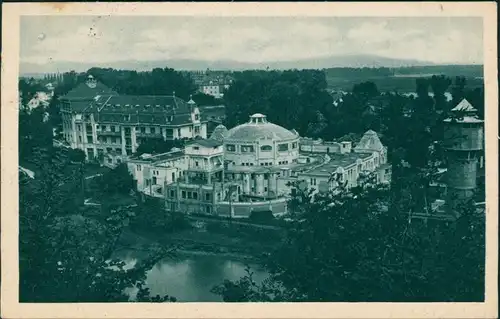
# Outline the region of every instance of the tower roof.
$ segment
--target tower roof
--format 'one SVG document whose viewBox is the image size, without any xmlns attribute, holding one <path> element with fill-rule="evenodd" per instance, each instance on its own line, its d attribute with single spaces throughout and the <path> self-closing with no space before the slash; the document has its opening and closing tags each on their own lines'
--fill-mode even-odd
<svg viewBox="0 0 500 319">
<path fill-rule="evenodd" d="M 476 110 L 464 97 L 461 102 L 456 105 L 451 111 L 454 112 L 477 112 L 477 108 Z"/>
<path fill-rule="evenodd" d="M 452 114 L 450 118 L 445 119 L 444 122 L 449 123 L 483 123 L 483 120 L 479 119 L 477 115 L 477 110 L 464 98 L 461 102 L 456 105 L 451 111 Z"/>
<path fill-rule="evenodd" d="M 219 125 L 215 128 L 210 137 L 211 140 L 216 140 L 222 142 L 224 139 L 226 135 L 228 130 L 227 129 L 223 124 Z"/>
<path fill-rule="evenodd" d="M 190 99 L 187 103 L 190 105 L 194 105 L 197 103 L 192 99 L 192 95 L 190 95 Z"/>
<path fill-rule="evenodd" d="M 358 144 L 356 145 L 355 150 L 356 152 L 369 150 L 370 151 L 381 151 L 384 147 L 379 138 L 377 133 L 376 132 L 372 130 L 368 130 L 363 136 Z"/>
</svg>

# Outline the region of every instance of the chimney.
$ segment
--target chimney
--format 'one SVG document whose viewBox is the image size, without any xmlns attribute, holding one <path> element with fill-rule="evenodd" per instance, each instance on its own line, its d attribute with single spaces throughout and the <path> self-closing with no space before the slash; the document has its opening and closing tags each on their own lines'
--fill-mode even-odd
<svg viewBox="0 0 500 319">
<path fill-rule="evenodd" d="M 352 149 L 352 142 L 348 141 L 345 141 L 341 142 L 341 147 L 340 151 L 342 155 L 343 154 L 351 153 Z"/>
</svg>

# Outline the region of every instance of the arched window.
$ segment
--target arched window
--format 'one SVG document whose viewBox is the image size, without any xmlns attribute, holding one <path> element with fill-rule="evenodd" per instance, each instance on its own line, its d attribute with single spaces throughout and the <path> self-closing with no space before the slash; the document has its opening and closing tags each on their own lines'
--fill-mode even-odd
<svg viewBox="0 0 500 319">
<path fill-rule="evenodd" d="M 261 146 L 260 150 L 265 152 L 272 151 L 272 146 L 268 145 L 264 145 L 262 146 Z"/>
</svg>

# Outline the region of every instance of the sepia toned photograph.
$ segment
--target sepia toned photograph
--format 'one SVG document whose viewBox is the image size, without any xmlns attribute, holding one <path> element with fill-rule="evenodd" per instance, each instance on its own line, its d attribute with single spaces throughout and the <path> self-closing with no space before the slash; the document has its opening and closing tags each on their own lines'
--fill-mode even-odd
<svg viewBox="0 0 500 319">
<path fill-rule="evenodd" d="M 28 4 L 10 5 L 17 25 L 16 47 L 2 62 L 2 95 L 9 93 L 10 99 L 2 99 L 2 171 L 19 171 L 2 176 L 2 219 L 2 308 L 10 308 L 5 298 L 18 302 L 16 308 L 47 305 L 44 313 L 31 310 L 31 316 L 50 317 L 58 305 L 100 305 L 103 314 L 113 307 L 130 317 L 123 306 L 198 307 L 199 303 L 220 307 L 249 305 L 275 307 L 275 315 L 296 316 L 281 305 L 320 307 L 330 305 L 322 317 L 334 316 L 335 302 L 356 307 L 354 303 L 450 303 L 486 305 L 469 317 L 493 318 L 497 311 L 497 254 L 489 252 L 497 237 L 497 116 L 496 41 L 487 46 L 486 22 L 495 20 L 496 5 L 484 2 L 480 13 L 465 15 L 449 6 L 429 5 L 429 14 L 373 14 L 340 8 L 339 14 L 263 14 L 265 6 L 243 14 L 230 14 L 231 9 L 243 12 L 248 5 L 217 4 L 229 14 L 203 14 L 202 4 L 186 7 L 171 5 L 173 14 L 135 11 L 116 4 L 89 4 L 73 12 L 63 6 L 22 11 Z M 245 311 L 227 317 L 271 316 L 270 312 Z M 140 308 L 126 308 L 139 310 L 134 317 L 168 317 L 168 310 L 141 315 Z M 91 317 L 82 310 L 66 309 L 69 317 Z M 437 312 L 428 316 L 450 317 L 452 313 Z M 377 316 L 366 308 L 367 318 Z M 7 257 L 6 244 L 14 251 Z"/>
</svg>

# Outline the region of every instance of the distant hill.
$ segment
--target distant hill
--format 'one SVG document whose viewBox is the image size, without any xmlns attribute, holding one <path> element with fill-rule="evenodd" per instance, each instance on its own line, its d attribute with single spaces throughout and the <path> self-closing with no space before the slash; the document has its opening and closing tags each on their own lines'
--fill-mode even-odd
<svg viewBox="0 0 500 319">
<path fill-rule="evenodd" d="M 434 65 L 433 63 L 424 61 L 399 59 L 395 59 L 373 55 L 342 55 L 340 56 L 331 56 L 285 61 L 276 61 L 253 63 L 230 60 L 210 61 L 187 59 L 148 61 L 127 60 L 104 63 L 97 63 L 58 61 L 47 64 L 38 64 L 21 62 L 20 67 L 21 74 L 32 73 L 41 73 L 64 72 L 72 70 L 79 71 L 85 71 L 92 67 L 106 67 L 120 69 L 139 70 L 137 71 L 150 70 L 156 67 L 168 67 L 181 70 L 204 70 L 208 68 L 215 70 L 234 70 L 257 69 L 265 69 L 268 67 L 271 69 L 319 69 L 337 67 L 391 67 L 413 66 Z"/>
</svg>

